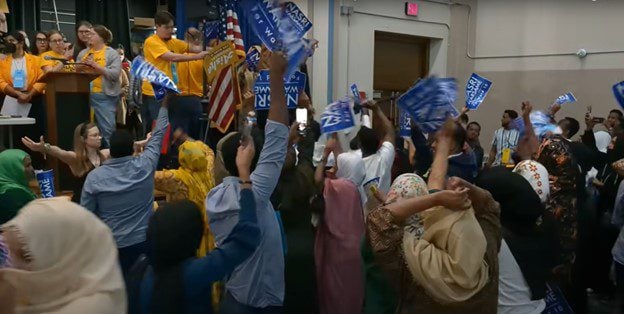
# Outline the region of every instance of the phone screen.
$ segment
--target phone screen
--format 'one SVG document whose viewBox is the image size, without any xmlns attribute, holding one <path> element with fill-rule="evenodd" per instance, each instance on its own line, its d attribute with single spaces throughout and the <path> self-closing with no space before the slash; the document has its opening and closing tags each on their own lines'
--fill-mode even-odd
<svg viewBox="0 0 624 314">
<path fill-rule="evenodd" d="M 307 125 L 307 120 L 308 114 L 307 109 L 303 108 L 299 108 L 297 109 L 296 110 L 296 120 L 300 125 L 300 129 L 303 128 Z"/>
</svg>

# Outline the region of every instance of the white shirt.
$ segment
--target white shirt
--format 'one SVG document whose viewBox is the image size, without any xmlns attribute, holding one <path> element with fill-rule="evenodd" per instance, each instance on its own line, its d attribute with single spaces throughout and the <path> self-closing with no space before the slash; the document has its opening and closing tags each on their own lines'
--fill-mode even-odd
<svg viewBox="0 0 624 314">
<path fill-rule="evenodd" d="M 498 310 L 498 314 L 539 314 L 545 309 L 546 304 L 544 299 L 536 300 L 531 300 L 531 292 L 529 287 L 524 278 L 521 270 L 504 239 L 503 238 L 498 256 L 499 262 L 499 283 Z"/>
<path fill-rule="evenodd" d="M 507 148 L 511 149 L 512 153 L 516 150 L 518 143 L 520 132 L 515 129 L 510 129 L 500 128 L 495 131 L 494 137 L 492 142 L 492 146 L 495 147 L 496 153 L 496 157 L 491 166 L 497 166 L 501 164 L 502 153 L 503 149 Z"/>
<path fill-rule="evenodd" d="M 391 169 L 394 161 L 395 153 L 395 149 L 393 144 L 389 142 L 383 142 L 383 143 L 376 153 L 363 159 L 366 171 L 366 176 L 364 182 L 365 183 L 373 179 L 379 178 L 379 189 L 383 196 L 389 192 L 391 184 Z"/>
</svg>

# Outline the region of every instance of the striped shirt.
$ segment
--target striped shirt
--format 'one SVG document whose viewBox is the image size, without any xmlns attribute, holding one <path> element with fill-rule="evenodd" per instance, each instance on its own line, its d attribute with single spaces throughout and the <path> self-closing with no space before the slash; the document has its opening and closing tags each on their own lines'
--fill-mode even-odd
<svg viewBox="0 0 624 314">
<path fill-rule="evenodd" d="M 520 134 L 518 130 L 514 129 L 509 129 L 501 128 L 497 130 L 496 129 L 492 143 L 492 147 L 494 147 L 496 151 L 496 157 L 491 166 L 497 166 L 501 164 L 502 153 L 505 148 L 509 148 L 511 151 L 511 153 L 515 152 L 518 144 Z"/>
</svg>

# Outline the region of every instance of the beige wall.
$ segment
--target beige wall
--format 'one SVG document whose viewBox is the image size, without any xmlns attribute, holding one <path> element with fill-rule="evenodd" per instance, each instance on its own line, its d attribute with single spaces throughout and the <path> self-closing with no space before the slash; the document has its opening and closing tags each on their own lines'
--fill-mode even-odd
<svg viewBox="0 0 624 314">
<path fill-rule="evenodd" d="M 624 25 L 621 15 L 624 10 L 624 1 L 554 0 L 545 1 L 537 0 L 514 1 L 510 0 L 479 0 L 472 2 L 471 24 L 468 30 L 472 35 L 467 43 L 468 36 L 460 34 L 466 30 L 468 10 L 465 6 L 452 8 L 451 45 L 449 52 L 449 76 L 457 76 L 460 86 L 464 86 L 471 70 L 492 80 L 493 87 L 479 110 L 470 114 L 470 119 L 480 122 L 483 128 L 481 138 L 482 144 L 489 146 L 494 130 L 500 126 L 500 117 L 505 109 L 511 108 L 518 111 L 521 101 L 530 100 L 537 109 L 545 109 L 558 96 L 571 90 L 578 99 L 577 103 L 565 105 L 557 117 L 571 116 L 582 122 L 587 105 L 592 105 L 594 114 L 605 117 L 610 109 L 617 108 L 610 86 L 624 79 L 624 53 L 617 52 L 624 49 L 624 37 L 619 34 Z M 580 59 L 575 54 L 582 47 L 590 53 L 586 58 Z M 461 106 L 465 102 L 462 88 L 457 106 Z M 466 45 L 470 45 L 469 52 L 472 58 L 468 57 L 465 51 Z M 522 57 L 529 55 L 546 55 Z"/>
</svg>

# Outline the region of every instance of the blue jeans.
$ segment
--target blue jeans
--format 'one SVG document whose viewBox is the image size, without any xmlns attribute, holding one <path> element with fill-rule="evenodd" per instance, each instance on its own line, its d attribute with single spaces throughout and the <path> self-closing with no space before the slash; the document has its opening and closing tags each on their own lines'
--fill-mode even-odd
<svg viewBox="0 0 624 314">
<path fill-rule="evenodd" d="M 90 93 L 90 103 L 91 107 L 94 111 L 97 124 L 106 147 L 108 147 L 110 137 L 116 126 L 116 107 L 119 100 L 119 96 L 109 96 L 103 93 Z"/>
<path fill-rule="evenodd" d="M 161 106 L 162 100 L 158 102 L 154 96 L 142 95 L 142 99 L 143 103 L 141 106 L 141 112 L 143 127 L 144 134 L 146 134 L 152 130 L 152 123 L 157 119 L 159 110 Z"/>
<path fill-rule="evenodd" d="M 200 123 L 199 119 L 202 113 L 201 99 L 196 96 L 173 96 L 170 101 L 169 108 L 169 118 L 174 132 L 177 128 L 180 128 L 192 138 L 195 139 L 200 139 Z"/>
</svg>

